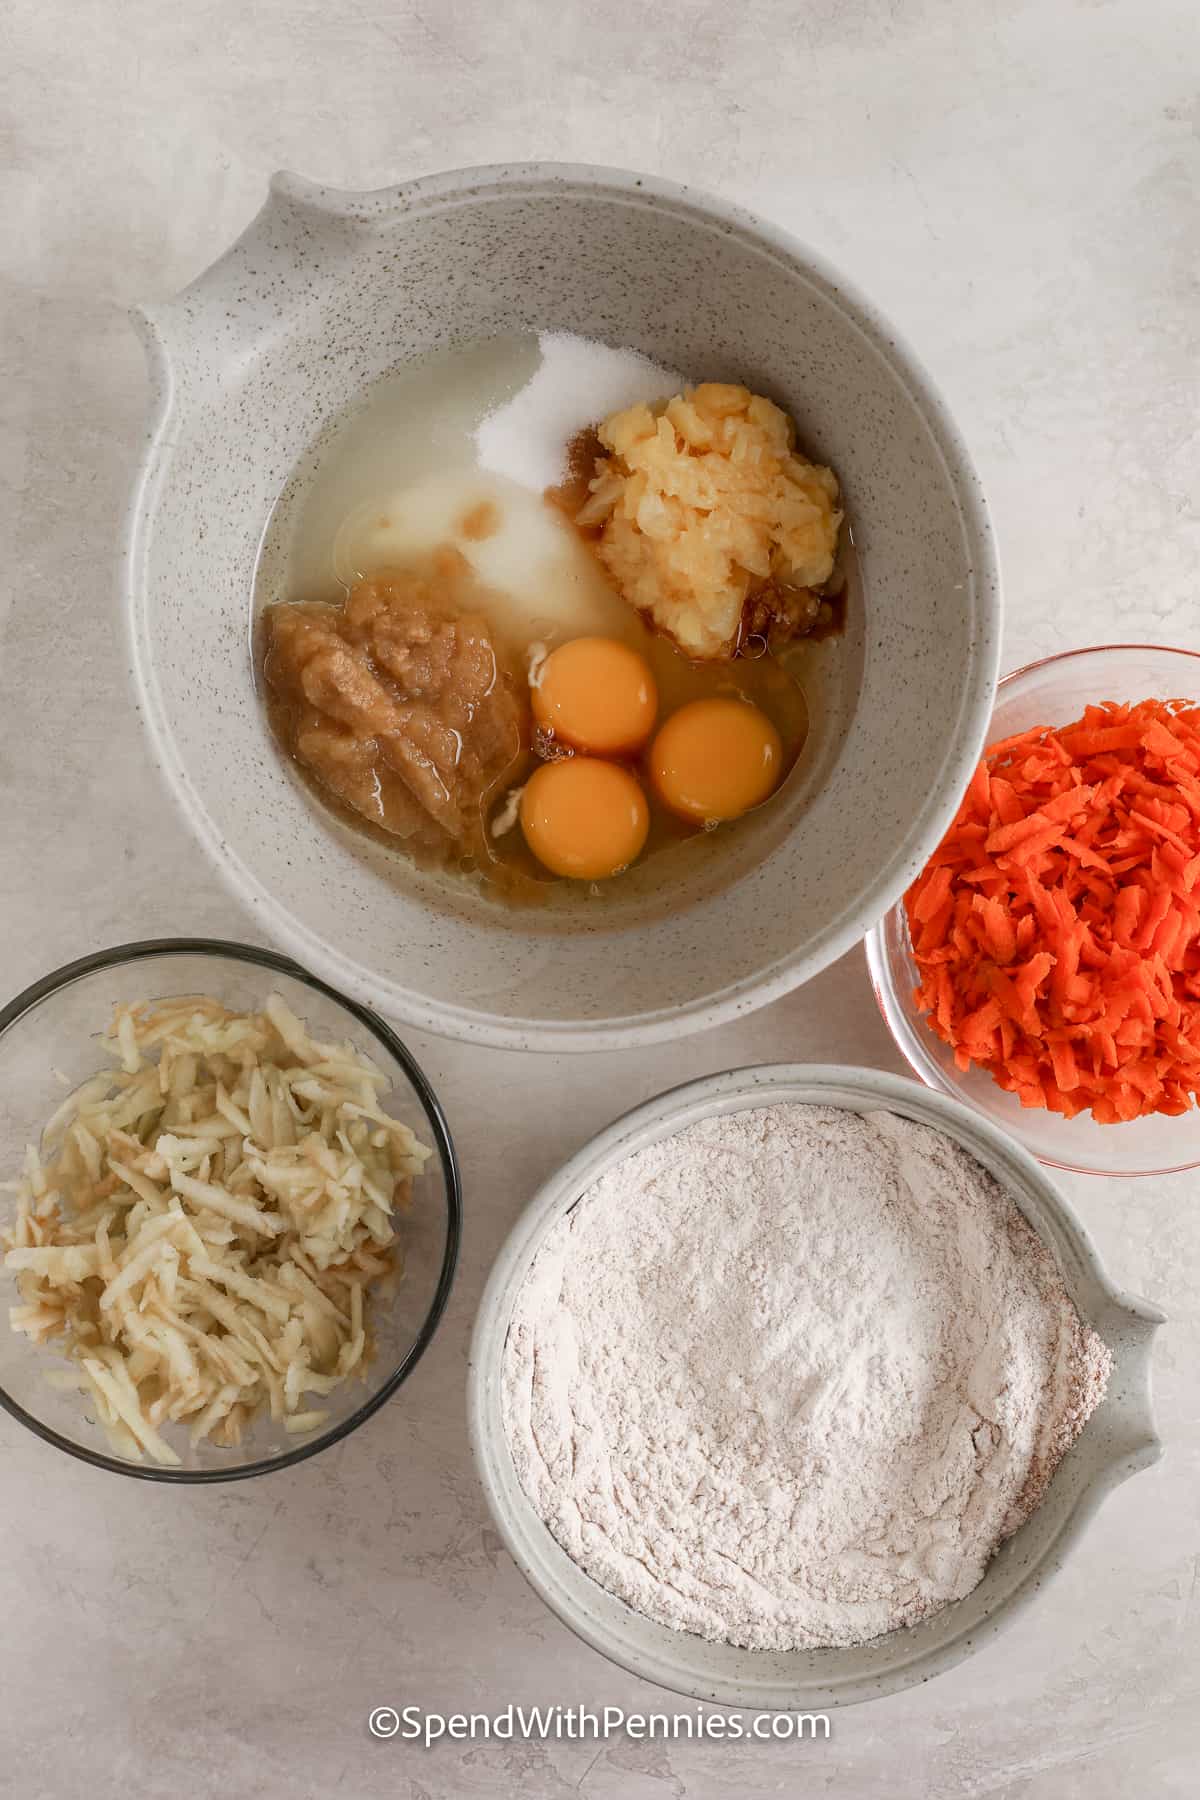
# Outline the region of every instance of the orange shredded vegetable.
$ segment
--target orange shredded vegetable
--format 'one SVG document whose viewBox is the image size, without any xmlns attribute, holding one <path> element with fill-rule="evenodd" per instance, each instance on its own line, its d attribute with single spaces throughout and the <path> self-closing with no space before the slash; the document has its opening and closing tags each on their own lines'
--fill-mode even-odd
<svg viewBox="0 0 1200 1800">
<path fill-rule="evenodd" d="M 1195 702 L 1147 700 L 1136 705 L 1096 704 L 1070 725 L 1024 732 L 990 746 L 941 845 L 905 898 L 909 930 L 920 978 L 914 997 L 936 1033 L 953 1048 L 959 1068 L 979 1066 L 1027 1106 L 1048 1108 L 1069 1117 L 1088 1109 L 1100 1124 L 1186 1111 L 1200 1100 L 1200 707 Z"/>
</svg>

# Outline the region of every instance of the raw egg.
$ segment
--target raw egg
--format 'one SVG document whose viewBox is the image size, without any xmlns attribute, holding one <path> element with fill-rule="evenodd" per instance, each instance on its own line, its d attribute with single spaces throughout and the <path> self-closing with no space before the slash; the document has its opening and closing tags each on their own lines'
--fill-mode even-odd
<svg viewBox="0 0 1200 1800">
<path fill-rule="evenodd" d="M 651 735 L 658 710 L 655 680 L 645 659 L 620 640 L 598 637 L 579 637 L 554 649 L 541 666 L 531 693 L 535 718 L 565 744 L 596 754 L 626 755 L 639 749 Z"/>
<path fill-rule="evenodd" d="M 530 778 L 521 795 L 519 814 L 524 839 L 537 860 L 556 875 L 577 879 L 596 880 L 616 875 L 637 857 L 645 842 L 649 826 L 648 805 L 639 783 L 629 771 L 617 764 L 578 755 L 541 765 Z"/>
<path fill-rule="evenodd" d="M 685 704 L 666 721 L 654 739 L 649 758 L 651 779 L 662 803 L 674 813 L 697 823 L 708 824 L 734 819 L 766 799 L 778 784 L 782 771 L 782 746 L 778 730 L 760 709 L 739 699 L 712 697 Z"/>
</svg>

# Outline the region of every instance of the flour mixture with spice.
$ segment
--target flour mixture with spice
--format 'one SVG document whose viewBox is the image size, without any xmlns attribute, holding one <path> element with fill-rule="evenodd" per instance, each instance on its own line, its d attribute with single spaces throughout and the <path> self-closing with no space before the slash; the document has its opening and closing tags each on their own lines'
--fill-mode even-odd
<svg viewBox="0 0 1200 1800">
<path fill-rule="evenodd" d="M 782 1103 L 703 1121 L 628 1157 L 604 1175 L 547 1237 L 518 1296 L 504 1356 L 504 1421 L 516 1468 L 529 1499 L 568 1554 L 604 1588 L 662 1625 L 748 1648 L 781 1649 L 855 1644 L 922 1619 L 975 1588 L 996 1548 L 1034 1511 L 1056 1466 L 1102 1397 L 1112 1357 L 1075 1311 L 1050 1253 L 1011 1199 L 973 1157 L 942 1133 L 890 1114 Z"/>
</svg>

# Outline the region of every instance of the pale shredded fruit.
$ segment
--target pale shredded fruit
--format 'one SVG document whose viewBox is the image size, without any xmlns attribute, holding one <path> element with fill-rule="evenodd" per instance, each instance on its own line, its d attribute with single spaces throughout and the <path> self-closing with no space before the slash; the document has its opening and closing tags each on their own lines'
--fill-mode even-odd
<svg viewBox="0 0 1200 1800">
<path fill-rule="evenodd" d="M 637 404 L 604 420 L 597 435 L 610 456 L 599 459 L 578 524 L 602 528 L 596 552 L 625 598 L 693 659 L 733 658 L 745 631 L 787 638 L 811 629 L 820 617 L 820 590 L 833 576 L 842 516 L 834 473 L 797 455 L 793 422 L 777 405 L 741 386 L 708 382 L 675 396 L 658 412 Z"/>
<path fill-rule="evenodd" d="M 41 1148 L 29 1145 L 17 1190 L 15 1223 L 0 1236 L 21 1297 L 9 1321 L 38 1344 L 58 1339 L 77 1369 L 57 1376 L 89 1395 L 117 1453 L 175 1466 L 182 1458 L 160 1432 L 186 1425 L 192 1441 L 234 1446 L 263 1407 L 292 1434 L 324 1424 L 328 1410 L 304 1406 L 305 1395 L 327 1396 L 351 1375 L 361 1377 L 370 1352 L 368 1305 L 371 1288 L 401 1271 L 392 1214 L 409 1203 L 412 1181 L 432 1153 L 379 1105 L 389 1077 L 349 1044 L 318 1043 L 277 994 L 260 1013 L 238 1014 L 208 998 L 188 996 L 118 1008 L 102 1046 L 117 1066 L 88 1080 L 62 1103 L 44 1129 Z"/>
</svg>

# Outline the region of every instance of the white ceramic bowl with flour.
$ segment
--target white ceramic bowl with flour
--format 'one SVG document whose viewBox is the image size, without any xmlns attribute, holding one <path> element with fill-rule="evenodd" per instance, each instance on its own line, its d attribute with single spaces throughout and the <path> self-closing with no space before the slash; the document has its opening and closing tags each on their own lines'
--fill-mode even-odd
<svg viewBox="0 0 1200 1800">
<path fill-rule="evenodd" d="M 496 1262 L 480 1308 L 470 1359 L 469 1420 L 478 1468 L 495 1520 L 516 1561 L 545 1602 L 587 1642 L 633 1672 L 694 1698 L 757 1709 L 824 1708 L 871 1698 L 928 1679 L 972 1652 L 1015 1614 L 1063 1561 L 1105 1492 L 1160 1454 L 1149 1399 L 1150 1344 L 1161 1313 L 1111 1286 L 1081 1225 L 1031 1157 L 965 1108 L 891 1074 L 840 1068 L 780 1066 L 742 1070 L 697 1081 L 651 1101 L 609 1127 L 546 1184 L 517 1224 Z M 514 1306 L 539 1250 L 584 1193 L 626 1158 L 703 1121 L 781 1103 L 832 1107 L 859 1114 L 885 1112 L 933 1128 L 965 1149 L 1014 1201 L 1049 1251 L 1077 1313 L 1106 1343 L 1114 1358 L 1106 1394 L 1054 1474 L 1036 1511 L 1001 1545 L 976 1588 L 920 1622 L 847 1647 L 800 1650 L 744 1649 L 658 1624 L 601 1587 L 574 1562 L 547 1528 L 522 1487 L 505 1431 L 501 1373 Z"/>
<path fill-rule="evenodd" d="M 990 527 L 970 460 L 938 394 L 888 323 L 817 255 L 738 209 L 647 178 L 588 167 L 529 165 L 460 171 L 369 194 L 345 194 L 284 175 L 239 242 L 185 292 L 143 314 L 159 411 L 132 514 L 127 573 L 132 665 L 149 744 L 189 824 L 264 930 L 341 990 L 415 1026 L 491 1044 L 561 1051 L 666 1039 L 751 1009 L 804 981 L 851 946 L 903 891 L 941 838 L 981 747 L 993 696 L 1000 629 L 997 565 Z M 252 584 L 264 526 L 281 492 L 355 397 L 410 360 L 504 334 L 571 331 L 703 378 L 743 381 L 793 412 L 803 443 L 839 473 L 863 584 L 844 633 L 819 647 L 828 669 L 806 755 L 809 772 L 747 824 L 731 886 L 685 894 L 644 919 L 599 912 L 566 925 L 504 910 L 470 893 L 431 897 L 427 879 L 357 833 L 332 827 L 273 743 L 254 684 L 249 643 Z"/>
</svg>

